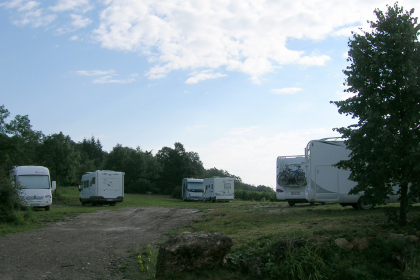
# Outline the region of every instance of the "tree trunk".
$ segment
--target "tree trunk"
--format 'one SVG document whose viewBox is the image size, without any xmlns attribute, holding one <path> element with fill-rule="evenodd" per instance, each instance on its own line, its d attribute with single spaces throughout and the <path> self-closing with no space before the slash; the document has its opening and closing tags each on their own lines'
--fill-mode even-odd
<svg viewBox="0 0 420 280">
<path fill-rule="evenodd" d="M 407 223 L 407 219 L 406 215 L 408 207 L 407 203 L 408 203 L 407 195 L 408 191 L 408 183 L 404 183 L 400 184 L 400 190 L 401 194 L 400 201 L 400 206 L 399 225 L 401 226 L 405 226 Z"/>
</svg>

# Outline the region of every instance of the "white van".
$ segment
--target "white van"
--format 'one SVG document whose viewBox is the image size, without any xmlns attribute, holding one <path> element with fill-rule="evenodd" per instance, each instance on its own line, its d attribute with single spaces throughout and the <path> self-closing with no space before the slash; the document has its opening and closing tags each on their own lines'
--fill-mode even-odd
<svg viewBox="0 0 420 280">
<path fill-rule="evenodd" d="M 213 178 L 208 178 L 204 179 L 203 183 L 204 187 L 204 192 L 202 200 L 205 201 L 217 202 L 218 201 L 224 201 L 228 202 L 234 200 L 234 178 L 224 177 L 215 177 Z"/>
<path fill-rule="evenodd" d="M 105 170 L 98 170 L 94 172 L 89 172 L 83 175 L 81 179 L 81 185 L 79 185 L 79 199 L 83 205 L 91 203 L 93 206 L 107 204 L 111 206 L 115 206 L 117 202 L 122 202 L 124 195 L 124 173 L 120 172 Z"/>
<path fill-rule="evenodd" d="M 305 155 L 296 155 L 294 156 L 277 156 L 276 173 L 276 196 L 277 200 L 283 201 L 287 201 L 290 206 L 292 206 L 296 203 L 308 203 L 308 200 L 306 199 L 305 190 L 307 184 L 305 176 L 306 171 L 305 160 Z"/>
<path fill-rule="evenodd" d="M 197 201 L 202 200 L 204 187 L 203 186 L 203 179 L 188 178 L 184 178 L 182 181 L 182 200 L 187 201 Z"/>
<path fill-rule="evenodd" d="M 332 202 L 339 203 L 343 206 L 351 205 L 356 209 L 369 209 L 373 206 L 364 202 L 363 193 L 352 195 L 349 194 L 350 190 L 358 184 L 348 179 L 350 175 L 351 171 L 337 168 L 332 166 L 340 161 L 349 159 L 350 150 L 348 150 L 342 138 L 325 138 L 318 140 L 313 140 L 308 143 L 305 151 L 306 171 L 306 176 L 308 183 L 307 187 L 305 191 L 306 199 L 310 202 Z M 387 202 L 390 203 L 396 203 L 400 195 L 392 195 Z M 399 187 L 395 185 L 394 193 L 398 192 Z"/>
<path fill-rule="evenodd" d="M 50 181 L 50 176 L 48 168 L 41 166 L 16 166 L 10 170 L 9 175 L 11 180 L 19 186 L 20 190 L 20 195 L 25 205 L 36 208 L 43 208 L 48 212 L 52 203 L 52 191 L 56 189 L 56 181 Z"/>
</svg>

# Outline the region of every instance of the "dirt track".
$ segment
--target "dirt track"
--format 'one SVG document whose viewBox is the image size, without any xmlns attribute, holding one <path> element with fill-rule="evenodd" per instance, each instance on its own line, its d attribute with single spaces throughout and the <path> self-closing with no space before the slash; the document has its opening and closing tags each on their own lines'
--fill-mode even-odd
<svg viewBox="0 0 420 280">
<path fill-rule="evenodd" d="M 163 239 L 162 234 L 186 224 L 194 217 L 198 217 L 196 210 L 153 207 L 143 208 L 124 208 L 117 211 L 103 210 L 88 214 L 83 214 L 64 222 L 57 223 L 43 229 L 22 233 L 12 234 L 0 237 L 0 279 L 4 280 L 41 279 L 123 279 L 118 267 L 128 256 L 130 249 L 140 250 L 149 244 L 155 244 Z"/>
</svg>

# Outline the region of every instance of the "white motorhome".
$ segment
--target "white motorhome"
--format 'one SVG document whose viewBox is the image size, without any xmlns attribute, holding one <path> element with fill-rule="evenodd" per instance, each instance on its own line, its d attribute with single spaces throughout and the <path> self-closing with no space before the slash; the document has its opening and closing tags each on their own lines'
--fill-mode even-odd
<svg viewBox="0 0 420 280">
<path fill-rule="evenodd" d="M 19 186 L 20 190 L 20 195 L 25 205 L 36 208 L 43 208 L 48 212 L 52 203 L 52 191 L 56 189 L 56 181 L 50 181 L 50 176 L 48 168 L 41 166 L 15 166 L 9 173 L 10 178 L 13 182 Z"/>
<path fill-rule="evenodd" d="M 234 200 L 234 178 L 224 177 L 214 177 L 212 178 L 208 178 L 204 179 L 203 183 L 204 187 L 204 192 L 202 200 L 205 201 L 217 202 L 218 201 L 226 201 L 226 202 Z"/>
<path fill-rule="evenodd" d="M 369 209 L 373 206 L 364 202 L 363 193 L 355 195 L 350 195 L 349 192 L 357 183 L 348 179 L 352 172 L 332 166 L 340 161 L 349 159 L 350 152 L 347 148 L 342 138 L 325 138 L 318 140 L 313 140 L 308 143 L 305 150 L 306 170 L 306 176 L 308 183 L 305 191 L 306 199 L 310 202 L 332 202 L 339 203 L 343 206 L 350 205 L 357 209 Z M 394 203 L 398 201 L 399 196 L 393 194 L 387 202 Z M 395 194 L 399 187 L 394 187 Z"/>
<path fill-rule="evenodd" d="M 111 206 L 115 206 L 117 202 L 122 202 L 124 195 L 124 172 L 119 172 L 107 170 L 98 170 L 93 172 L 89 172 L 83 175 L 81 179 L 81 185 L 79 185 L 79 199 L 83 205 L 91 203 L 93 206 L 98 205 L 108 204 Z"/>
<path fill-rule="evenodd" d="M 184 178 L 182 181 L 182 200 L 187 201 L 197 201 L 202 200 L 204 188 L 203 183 L 203 179 L 188 178 Z"/>
<path fill-rule="evenodd" d="M 305 173 L 306 169 L 305 164 L 305 155 L 296 155 L 294 156 L 277 156 L 276 173 L 276 196 L 277 200 L 283 201 L 287 201 L 290 206 L 292 206 L 296 203 L 308 203 L 305 193 L 306 183 Z"/>
</svg>

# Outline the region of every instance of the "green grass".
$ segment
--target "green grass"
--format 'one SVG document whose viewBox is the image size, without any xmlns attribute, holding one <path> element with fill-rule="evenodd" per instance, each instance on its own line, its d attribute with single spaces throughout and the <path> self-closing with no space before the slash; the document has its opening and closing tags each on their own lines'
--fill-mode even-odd
<svg viewBox="0 0 420 280">
<path fill-rule="evenodd" d="M 270 253 L 279 241 L 297 238 L 308 240 L 326 237 L 331 241 L 342 236 L 350 240 L 356 237 L 368 237 L 374 240 L 385 240 L 390 232 L 411 234 L 420 229 L 420 204 L 415 205 L 408 214 L 409 225 L 403 228 L 397 227 L 395 223 L 389 222 L 386 213 L 398 210 L 398 203 L 377 207 L 370 211 L 357 211 L 350 207 L 342 207 L 337 204 L 316 205 L 302 204 L 292 207 L 283 202 L 273 202 L 235 201 L 228 203 L 218 203 L 186 202 L 166 196 L 150 195 L 126 194 L 123 202 L 113 206 L 82 206 L 78 198 L 79 193 L 77 187 L 62 187 L 54 194 L 53 205 L 50 211 L 35 210 L 19 214 L 21 223 L 13 224 L 0 224 L 0 234 L 5 234 L 35 229 L 79 215 L 105 209 L 113 211 L 126 207 L 169 207 L 197 209 L 201 214 L 201 218 L 194 218 L 191 223 L 166 234 L 171 235 L 186 231 L 223 232 L 235 241 L 229 256 L 233 263 L 245 258 L 258 259 L 267 263 L 261 263 L 266 278 L 274 277 L 280 273 L 293 273 L 283 279 L 294 279 L 291 275 L 297 270 L 312 274 L 314 280 L 324 273 L 345 276 L 352 275 L 350 279 L 375 279 L 379 275 L 386 275 L 386 269 L 382 268 L 383 263 L 393 266 L 393 257 L 404 259 L 405 271 L 398 271 L 402 276 L 398 279 L 420 279 L 417 274 L 420 270 L 418 253 L 410 257 L 402 245 L 389 243 L 382 245 L 379 241 L 374 248 L 376 254 L 362 254 L 343 252 L 330 245 L 318 252 L 311 247 L 303 247 L 300 251 L 290 252 L 283 268 L 269 260 Z M 243 276 L 239 270 L 231 271 L 201 272 L 197 274 L 183 275 L 178 279 L 239 279 Z M 121 270 L 131 276 L 127 279 L 146 279 L 150 277 L 150 273 L 141 272 L 136 259 L 142 252 L 131 252 L 131 258 Z M 299 258 L 308 258 L 318 266 L 306 268 L 299 262 Z M 335 271 L 329 271 L 329 266 L 324 266 L 324 260 L 336 264 Z M 337 279 L 322 277 L 318 279 Z"/>
</svg>

